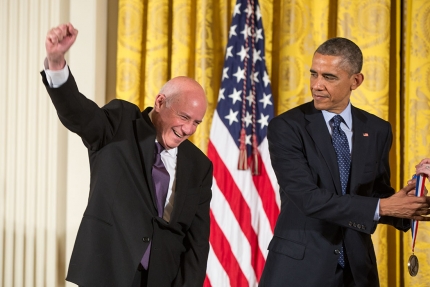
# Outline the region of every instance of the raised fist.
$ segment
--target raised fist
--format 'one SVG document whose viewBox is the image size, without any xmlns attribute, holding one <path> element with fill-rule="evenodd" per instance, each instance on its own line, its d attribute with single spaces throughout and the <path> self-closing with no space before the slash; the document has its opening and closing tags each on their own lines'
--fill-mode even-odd
<svg viewBox="0 0 430 287">
<path fill-rule="evenodd" d="M 65 54 L 73 44 L 77 38 L 78 30 L 75 29 L 71 23 L 63 24 L 49 30 L 46 37 L 45 44 L 47 54 L 48 66 L 49 70 L 58 70 L 63 68 L 65 64 L 65 60 L 64 56 Z"/>
</svg>

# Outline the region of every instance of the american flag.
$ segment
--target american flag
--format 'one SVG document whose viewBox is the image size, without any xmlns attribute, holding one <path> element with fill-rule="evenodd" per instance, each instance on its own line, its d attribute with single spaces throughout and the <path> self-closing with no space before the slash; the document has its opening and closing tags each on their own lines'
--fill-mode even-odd
<svg viewBox="0 0 430 287">
<path fill-rule="evenodd" d="M 266 134 L 269 121 L 274 115 L 274 108 L 270 82 L 265 63 L 264 36 L 261 13 L 257 0 L 238 0 L 235 6 L 229 34 L 217 107 L 213 118 L 208 149 L 208 157 L 212 160 L 214 167 L 213 197 L 211 203 L 211 212 L 210 247 L 205 287 L 232 286 L 257 286 L 267 255 L 267 247 L 273 235 L 276 220 L 278 216 L 280 203 L 276 178 L 271 166 Z"/>
</svg>

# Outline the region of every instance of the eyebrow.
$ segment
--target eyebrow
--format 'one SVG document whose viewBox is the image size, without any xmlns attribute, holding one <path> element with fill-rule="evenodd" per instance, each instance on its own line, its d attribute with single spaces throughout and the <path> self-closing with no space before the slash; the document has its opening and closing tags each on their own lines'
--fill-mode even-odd
<svg viewBox="0 0 430 287">
<path fill-rule="evenodd" d="M 339 76 L 329 73 L 322 73 L 323 76 L 327 76 L 336 77 L 336 78 Z M 310 72 L 313 73 L 317 73 L 317 72 L 311 69 L 310 68 Z"/>
</svg>

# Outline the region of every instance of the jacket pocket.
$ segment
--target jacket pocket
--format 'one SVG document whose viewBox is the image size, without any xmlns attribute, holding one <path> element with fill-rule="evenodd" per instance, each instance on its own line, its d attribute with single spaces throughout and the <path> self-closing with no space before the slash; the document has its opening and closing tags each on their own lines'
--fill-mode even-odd
<svg viewBox="0 0 430 287">
<path fill-rule="evenodd" d="M 282 254 L 289 257 L 300 260 L 304 258 L 304 253 L 306 248 L 303 244 L 292 241 L 282 238 L 275 236 L 274 236 L 269 245 L 268 250 L 271 251 Z"/>
</svg>

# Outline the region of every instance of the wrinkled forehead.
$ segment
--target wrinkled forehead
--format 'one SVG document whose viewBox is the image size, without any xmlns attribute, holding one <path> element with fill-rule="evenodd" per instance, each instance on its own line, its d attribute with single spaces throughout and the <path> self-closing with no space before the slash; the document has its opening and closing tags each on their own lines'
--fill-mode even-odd
<svg viewBox="0 0 430 287">
<path fill-rule="evenodd" d="M 315 53 L 313 57 L 311 69 L 312 70 L 319 72 L 333 72 L 336 70 L 342 70 L 350 74 L 352 69 L 350 64 L 349 62 L 345 57 L 341 56 L 329 55 L 325 55 L 317 53 Z M 329 71 L 320 71 L 322 70 L 331 70 Z"/>
<path fill-rule="evenodd" d="M 205 95 L 198 95 L 190 93 L 191 94 L 186 94 L 179 96 L 172 102 L 171 106 L 177 113 L 186 115 L 191 118 L 201 121 L 205 114 L 207 107 L 207 101 Z"/>
</svg>

